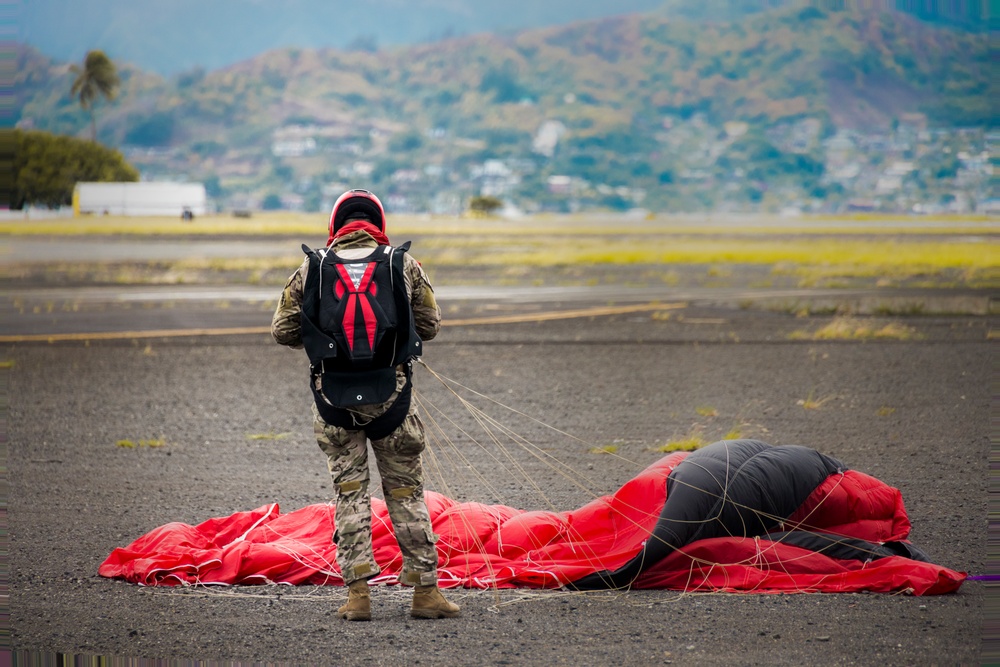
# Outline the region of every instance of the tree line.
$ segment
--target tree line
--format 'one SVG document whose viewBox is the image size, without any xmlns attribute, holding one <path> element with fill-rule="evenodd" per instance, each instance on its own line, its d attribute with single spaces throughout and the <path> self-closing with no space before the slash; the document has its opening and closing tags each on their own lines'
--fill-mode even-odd
<svg viewBox="0 0 1000 667">
<path fill-rule="evenodd" d="M 127 162 L 119 151 L 108 148 L 96 142 L 95 106 L 101 97 L 108 101 L 115 99 L 120 81 L 115 65 L 103 52 L 95 50 L 87 54 L 82 65 L 73 65 L 70 70 L 75 74 L 70 93 L 90 116 L 91 136 L 90 141 L 38 131 L 5 131 L 0 139 L 0 157 L 11 164 L 10 174 L 0 186 L 0 193 L 6 201 L 0 202 L 16 210 L 32 205 L 53 208 L 70 205 L 76 182 L 111 181 L 139 181 L 139 172 Z"/>
<path fill-rule="evenodd" d="M 139 172 L 132 165 L 128 164 L 120 152 L 91 141 L 56 135 L 45 132 L 13 130 L 12 143 L 9 138 L 5 141 L 13 150 L 13 181 L 8 204 L 10 208 L 18 210 L 31 205 L 53 208 L 71 205 L 74 188 L 77 182 L 110 181 L 139 181 Z"/>
</svg>

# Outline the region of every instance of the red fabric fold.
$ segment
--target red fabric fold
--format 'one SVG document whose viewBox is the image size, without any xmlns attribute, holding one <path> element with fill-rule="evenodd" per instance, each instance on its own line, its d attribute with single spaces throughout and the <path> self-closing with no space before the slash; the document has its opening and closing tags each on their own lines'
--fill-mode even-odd
<svg viewBox="0 0 1000 667">
<path fill-rule="evenodd" d="M 572 512 L 524 511 L 506 506 L 456 501 L 436 492 L 425 493 L 433 528 L 439 536 L 439 577 L 441 586 L 557 588 L 596 572 L 616 570 L 640 553 L 655 526 L 666 497 L 666 478 L 687 454 L 671 454 L 647 468 L 612 495 L 600 497 Z M 274 504 L 193 525 L 172 523 L 159 527 L 123 548 L 115 549 L 99 568 L 99 574 L 145 585 L 286 583 L 291 584 L 344 584 L 335 560 L 333 504 L 315 504 L 283 515 Z M 902 592 L 920 595 L 957 591 L 967 574 L 937 565 L 894 556 L 870 561 L 841 560 L 765 537 L 715 538 L 696 541 L 648 567 L 631 587 L 756 593 L 799 592 Z M 905 539 L 910 529 L 899 491 L 866 474 L 850 471 L 827 478 L 782 529 L 808 529 L 876 542 Z M 397 583 L 403 562 L 384 502 L 373 498 L 373 550 L 382 572 L 376 583 Z"/>
</svg>

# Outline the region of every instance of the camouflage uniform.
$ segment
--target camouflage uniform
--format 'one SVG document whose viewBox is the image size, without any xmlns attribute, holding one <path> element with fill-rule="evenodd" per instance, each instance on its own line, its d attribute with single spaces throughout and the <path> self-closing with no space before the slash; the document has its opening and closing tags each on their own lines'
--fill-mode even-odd
<svg viewBox="0 0 1000 667">
<path fill-rule="evenodd" d="M 437 537 L 432 531 L 424 495 L 422 469 L 420 455 L 425 445 L 424 428 L 412 403 L 402 424 L 389 436 L 372 442 L 387 507 L 403 557 L 402 583 L 425 586 L 437 584 Z M 353 431 L 327 424 L 313 405 L 314 429 L 319 446 L 326 455 L 335 490 L 337 559 L 346 583 L 371 578 L 380 572 L 372 553 L 371 519 L 367 438 L 363 431 Z M 441 312 L 428 279 L 417 261 L 406 253 L 404 265 L 405 283 L 413 311 L 416 329 L 422 340 L 433 339 L 440 328 Z M 296 348 L 302 347 L 300 324 L 304 286 L 309 264 L 308 257 L 287 282 L 272 321 L 272 337 L 280 344 Z M 366 256 L 378 243 L 365 231 L 356 231 L 339 238 L 331 247 L 339 255 L 353 260 Z M 358 417 L 375 417 L 386 411 L 405 384 L 405 373 L 401 365 L 396 371 L 397 381 L 396 390 L 386 403 L 352 408 Z"/>
</svg>

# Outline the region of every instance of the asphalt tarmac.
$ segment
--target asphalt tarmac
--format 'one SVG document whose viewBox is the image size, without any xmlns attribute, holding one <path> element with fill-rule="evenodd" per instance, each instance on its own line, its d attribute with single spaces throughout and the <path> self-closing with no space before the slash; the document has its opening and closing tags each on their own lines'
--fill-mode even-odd
<svg viewBox="0 0 1000 667">
<path fill-rule="evenodd" d="M 54 653 L 177 661 L 361 665 L 855 664 L 862 665 L 973 664 L 980 662 L 986 585 L 970 580 L 954 595 L 920 598 L 903 595 L 703 595 L 678 592 L 453 591 L 463 616 L 435 622 L 409 619 L 407 591 L 383 587 L 375 590 L 373 623 L 345 623 L 335 616 L 346 592 L 337 587 L 144 588 L 96 576 L 97 568 L 110 551 L 167 522 L 197 522 L 277 501 L 286 512 L 331 497 L 325 462 L 312 438 L 304 353 L 277 347 L 265 333 L 273 303 L 264 292 L 202 298 L 86 298 L 86 290 L 53 296 L 20 289 L 4 299 L 2 384 L 6 398 L 11 646 L 22 659 Z M 696 436 L 710 442 L 734 431 L 776 444 L 807 444 L 901 489 L 914 527 L 911 539 L 940 564 L 972 574 L 986 574 L 991 385 L 995 380 L 994 317 L 937 315 L 866 317 L 869 324 L 901 326 L 906 335 L 881 340 L 809 341 L 832 317 L 796 317 L 793 313 L 747 306 L 745 297 L 670 293 L 670 289 L 614 295 L 530 292 L 502 297 L 440 290 L 448 325 L 426 349 L 429 368 L 483 395 L 470 397 L 482 408 L 610 493 L 657 457 L 668 440 Z M 593 496 L 508 442 L 512 455 L 522 456 L 527 479 L 497 477 L 488 456 L 450 427 L 431 441 L 437 463 L 428 467 L 428 487 L 458 498 L 530 508 L 574 509 Z M 470 432 L 476 423 L 422 367 L 415 380 L 427 419 L 450 417 Z M 468 464 L 446 454 L 461 447 Z M 160 445 L 119 447 L 122 440 Z M 592 453 L 612 445 L 617 456 Z"/>
</svg>

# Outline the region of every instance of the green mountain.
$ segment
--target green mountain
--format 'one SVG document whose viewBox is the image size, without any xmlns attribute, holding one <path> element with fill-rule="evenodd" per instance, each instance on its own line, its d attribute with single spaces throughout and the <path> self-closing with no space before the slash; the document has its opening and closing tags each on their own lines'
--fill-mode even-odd
<svg viewBox="0 0 1000 667">
<path fill-rule="evenodd" d="M 547 200 L 553 192 L 550 176 L 567 176 L 611 189 L 598 199 L 608 205 L 632 195 L 618 193 L 623 187 L 657 192 L 702 169 L 746 172 L 746 160 L 771 164 L 764 180 L 781 173 L 797 174 L 802 190 L 824 195 L 818 183 L 824 166 L 815 142 L 841 129 L 885 132 L 917 114 L 932 127 L 995 127 L 996 67 L 991 60 L 989 35 L 935 26 L 898 12 L 827 11 L 796 4 L 726 22 L 697 23 L 660 14 L 622 16 L 506 35 L 480 35 L 391 50 L 278 49 L 220 70 L 189 70 L 166 80 L 126 66 L 119 100 L 98 110 L 100 140 L 123 149 L 146 176 L 206 179 L 217 194 L 291 193 L 291 205 L 319 206 L 327 188 L 362 182 L 392 193 L 419 209 L 445 190 L 459 197 L 496 187 L 510 199 Z M 15 118 L 22 127 L 79 134 L 87 119 L 68 96 L 70 80 L 67 68 L 24 46 L 18 50 Z M 810 122 L 817 135 L 798 148 L 780 148 L 782 130 Z M 727 128 L 733 133 L 720 154 L 691 158 Z"/>
</svg>

